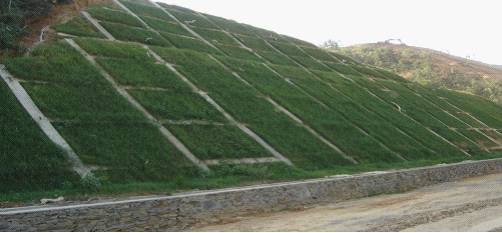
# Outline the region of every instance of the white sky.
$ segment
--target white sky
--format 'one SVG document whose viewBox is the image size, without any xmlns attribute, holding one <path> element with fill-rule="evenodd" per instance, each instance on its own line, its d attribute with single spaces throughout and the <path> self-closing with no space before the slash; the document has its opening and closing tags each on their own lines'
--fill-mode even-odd
<svg viewBox="0 0 502 233">
<path fill-rule="evenodd" d="M 398 38 L 403 40 L 406 44 L 439 50 L 463 57 L 469 56 L 473 59 L 493 64 L 502 64 L 502 1 L 497 0 L 323 0 L 156 0 L 167 3 L 182 6 L 203 12 L 245 23 L 302 39 L 318 45 L 329 39 L 337 40 L 344 46 L 355 44 L 383 41 L 390 38 Z"/>
</svg>

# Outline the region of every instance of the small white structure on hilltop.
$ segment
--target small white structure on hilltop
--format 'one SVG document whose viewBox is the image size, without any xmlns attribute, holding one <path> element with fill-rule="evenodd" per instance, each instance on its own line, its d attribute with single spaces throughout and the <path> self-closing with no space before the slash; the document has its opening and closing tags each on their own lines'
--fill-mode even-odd
<svg viewBox="0 0 502 233">
<path fill-rule="evenodd" d="M 405 43 L 400 39 L 388 39 L 384 41 L 384 43 L 391 44 L 401 45 L 405 45 Z"/>
</svg>

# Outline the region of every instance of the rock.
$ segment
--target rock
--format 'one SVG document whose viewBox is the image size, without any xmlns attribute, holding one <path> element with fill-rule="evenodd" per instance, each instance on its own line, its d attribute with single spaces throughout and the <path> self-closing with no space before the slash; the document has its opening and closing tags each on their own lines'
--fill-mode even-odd
<svg viewBox="0 0 502 233">
<path fill-rule="evenodd" d="M 41 199 L 40 201 L 42 205 L 46 205 L 47 204 L 60 202 L 64 201 L 64 197 L 61 196 L 55 199 Z"/>
</svg>

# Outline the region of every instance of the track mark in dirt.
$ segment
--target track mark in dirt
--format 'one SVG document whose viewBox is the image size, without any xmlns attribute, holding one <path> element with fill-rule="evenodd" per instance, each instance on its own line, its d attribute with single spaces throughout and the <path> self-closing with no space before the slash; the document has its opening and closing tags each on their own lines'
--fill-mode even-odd
<svg viewBox="0 0 502 233">
<path fill-rule="evenodd" d="M 420 225 L 429 223 L 434 222 L 448 218 L 478 211 L 487 208 L 502 205 L 502 198 L 497 198 L 495 199 L 478 201 L 478 202 L 464 204 L 452 208 L 440 210 L 431 211 L 410 215 L 405 215 L 398 218 L 392 219 L 371 227 L 363 231 L 401 231 L 405 229 Z"/>
</svg>

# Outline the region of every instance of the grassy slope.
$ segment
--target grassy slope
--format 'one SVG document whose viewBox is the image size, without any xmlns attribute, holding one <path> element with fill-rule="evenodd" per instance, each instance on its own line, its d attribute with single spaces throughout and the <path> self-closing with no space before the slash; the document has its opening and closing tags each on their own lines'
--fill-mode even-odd
<svg viewBox="0 0 502 233">
<path fill-rule="evenodd" d="M 364 63 L 390 69 L 402 75 L 410 80 L 436 87 L 446 88 L 454 90 L 463 91 L 482 96 L 498 103 L 502 103 L 502 69 L 493 69 L 493 66 L 479 62 L 450 55 L 442 52 L 422 48 L 403 45 L 398 45 L 382 43 L 366 44 L 353 46 L 342 48 L 339 51 L 356 59 Z"/>
<path fill-rule="evenodd" d="M 0 193 L 10 193 L 18 191 L 27 191 L 48 190 L 56 188 L 60 188 L 66 185 L 71 185 L 78 180 L 77 175 L 72 172 L 62 153 L 43 133 L 22 107 L 3 81 L 0 81 L 0 109 L 2 109 L 2 114 L 0 114 L 0 152 Z"/>
<path fill-rule="evenodd" d="M 15 195 L 4 192 L 0 200 L 24 199 L 50 194 L 78 195 L 84 193 L 154 192 L 198 188 L 214 188 L 253 182 L 319 177 L 327 175 L 393 168 L 400 168 L 466 160 L 466 156 L 458 148 L 468 151 L 477 159 L 497 157 L 498 153 L 485 153 L 482 147 L 495 145 L 484 136 L 469 129 L 468 125 L 482 127 L 471 117 L 461 113 L 438 97 L 445 97 L 494 128 L 500 129 L 502 124 L 502 109 L 484 100 L 456 93 L 439 91 L 413 85 L 397 75 L 379 69 L 366 67 L 340 54 L 330 54 L 306 42 L 265 30 L 208 15 L 204 18 L 185 8 L 163 5 L 172 13 L 184 21 L 195 22 L 190 27 L 219 49 L 214 49 L 184 29 L 161 10 L 148 5 L 122 0 L 126 5 L 161 35 L 148 30 L 125 12 L 112 7 L 95 7 L 89 10 L 117 39 L 134 43 L 111 42 L 89 37 L 99 37 L 88 23 L 79 18 L 56 27 L 60 31 L 79 36 L 75 41 L 107 71 L 146 109 L 169 129 L 200 159 L 229 159 L 271 156 L 266 150 L 228 121 L 163 64 L 158 64 L 138 43 L 147 44 L 162 57 L 201 89 L 206 92 L 224 109 L 294 163 L 295 169 L 280 163 L 212 166 L 212 173 L 202 173 L 187 161 L 158 131 L 151 123 L 114 91 L 96 69 L 71 48 L 62 42 L 45 43 L 30 56 L 12 59 L 5 62 L 11 72 L 17 77 L 27 81 L 23 85 L 38 105 L 77 152 L 85 164 L 95 166 L 94 172 L 104 185 L 92 191 L 70 178 L 57 182 L 76 185 L 50 185 L 33 194 L 32 189 L 20 187 L 23 192 Z M 323 137 L 361 163 L 354 165 L 301 126 L 276 109 L 264 96 L 269 97 L 286 108 Z M 217 30 L 222 27 L 263 58 L 236 46 L 237 42 L 226 34 Z M 453 142 L 455 146 L 445 143 L 423 126 Z M 202 124 L 182 125 L 186 121 L 216 123 L 211 125 Z M 245 81 L 239 80 L 219 62 L 241 76 Z M 436 105 L 448 111 L 451 115 L 444 113 Z M 492 130 L 492 137 L 502 138 Z M 398 113 L 397 104 L 405 114 Z M 265 61 L 272 70 L 264 66 Z M 219 63 L 207 55 L 212 55 Z"/>
</svg>

